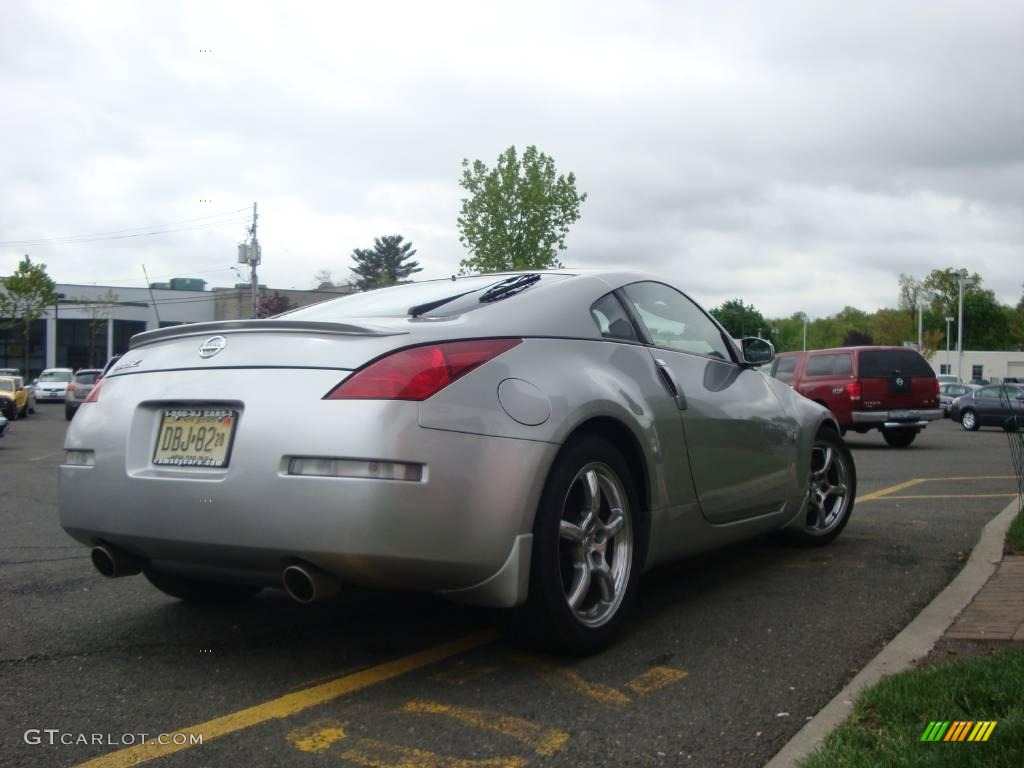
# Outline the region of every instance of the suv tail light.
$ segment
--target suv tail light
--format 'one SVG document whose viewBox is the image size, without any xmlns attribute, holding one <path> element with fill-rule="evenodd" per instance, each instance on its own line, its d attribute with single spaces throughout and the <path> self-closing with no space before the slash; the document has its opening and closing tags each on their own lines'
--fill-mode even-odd
<svg viewBox="0 0 1024 768">
<path fill-rule="evenodd" d="M 860 380 L 857 381 L 853 381 L 846 384 L 846 390 L 851 400 L 861 400 L 862 390 Z"/>
<path fill-rule="evenodd" d="M 936 377 L 934 384 L 934 398 L 938 398 L 940 394 L 940 383 Z"/>
<path fill-rule="evenodd" d="M 97 402 L 98 400 L 103 379 L 98 379 L 82 404 Z"/>
<path fill-rule="evenodd" d="M 375 361 L 357 371 L 325 395 L 324 399 L 372 399 L 422 401 L 499 355 L 522 343 L 522 339 L 479 339 L 415 347 L 399 350 Z"/>
</svg>

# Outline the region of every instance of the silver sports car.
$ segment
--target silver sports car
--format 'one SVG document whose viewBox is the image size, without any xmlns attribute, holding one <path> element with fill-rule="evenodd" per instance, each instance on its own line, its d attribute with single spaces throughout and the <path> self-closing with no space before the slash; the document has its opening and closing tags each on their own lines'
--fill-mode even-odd
<svg viewBox="0 0 1024 768">
<path fill-rule="evenodd" d="M 856 490 L 855 464 L 830 413 L 759 370 L 774 356 L 770 343 L 754 337 L 735 341 L 687 295 L 656 278 L 628 271 L 563 271 L 475 276 L 412 283 L 338 298 L 272 318 L 186 325 L 145 332 L 98 384 L 69 427 L 60 475 L 60 511 L 63 528 L 91 549 L 94 566 L 107 577 L 142 573 L 161 591 L 189 600 L 237 600 L 276 585 L 303 603 L 328 597 L 347 584 L 430 590 L 458 600 L 517 609 L 517 621 L 550 646 L 586 653 L 601 647 L 624 622 L 643 571 L 676 558 L 783 527 L 801 543 L 820 544 L 835 539 L 850 517 Z"/>
</svg>

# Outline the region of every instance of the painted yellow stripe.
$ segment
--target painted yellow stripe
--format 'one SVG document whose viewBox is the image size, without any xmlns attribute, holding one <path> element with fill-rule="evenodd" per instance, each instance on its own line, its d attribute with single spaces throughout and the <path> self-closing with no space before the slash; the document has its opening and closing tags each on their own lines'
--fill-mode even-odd
<svg viewBox="0 0 1024 768">
<path fill-rule="evenodd" d="M 912 479 L 905 482 L 881 489 L 857 498 L 855 502 L 860 503 L 886 497 L 890 494 L 913 487 L 927 481 L 924 479 Z"/>
<path fill-rule="evenodd" d="M 526 745 L 539 755 L 552 756 L 563 749 L 569 738 L 569 734 L 560 730 L 550 729 L 526 719 L 489 710 L 483 710 L 429 701 L 413 700 L 403 705 L 403 711 L 415 713 L 444 715 L 470 726 L 498 733 L 514 739 Z"/>
<path fill-rule="evenodd" d="M 687 677 L 689 672 L 681 669 L 664 666 L 655 666 L 643 673 L 625 685 L 626 687 L 638 694 L 645 695 L 673 684 Z"/>
<path fill-rule="evenodd" d="M 885 499 L 902 500 L 946 499 L 986 498 L 1014 498 L 1019 494 L 1013 493 L 995 493 L 993 494 L 945 494 L 923 495 L 896 495 L 886 496 Z"/>
<path fill-rule="evenodd" d="M 514 654 L 511 658 L 534 669 L 548 682 L 568 688 L 586 697 L 605 705 L 624 705 L 630 703 L 631 699 L 619 690 L 611 687 L 589 682 L 574 670 L 555 665 L 533 656 Z"/>
<path fill-rule="evenodd" d="M 949 477 L 942 477 L 922 478 L 922 481 L 927 482 L 950 481 L 962 481 L 985 480 L 1016 480 L 1016 475 L 1007 475 L 1003 476 L 971 476 Z"/>
<path fill-rule="evenodd" d="M 329 682 L 282 696 L 251 707 L 176 731 L 185 734 L 201 734 L 205 743 L 274 719 L 285 718 L 310 708 L 400 676 L 445 659 L 492 642 L 497 636 L 493 630 L 472 635 L 417 653 L 338 678 Z M 128 768 L 190 748 L 191 744 L 161 744 L 150 742 L 109 753 L 80 764 L 77 768 Z"/>
<path fill-rule="evenodd" d="M 997 724 L 997 721 L 992 721 L 984 733 L 980 738 L 979 741 L 986 741 L 988 740 Z"/>
<path fill-rule="evenodd" d="M 343 760 L 370 768 L 525 768 L 529 762 L 526 758 L 517 756 L 476 759 L 460 758 L 419 749 L 391 744 L 374 739 L 361 738 L 353 741 L 352 745 L 338 751 L 337 756 Z"/>
</svg>

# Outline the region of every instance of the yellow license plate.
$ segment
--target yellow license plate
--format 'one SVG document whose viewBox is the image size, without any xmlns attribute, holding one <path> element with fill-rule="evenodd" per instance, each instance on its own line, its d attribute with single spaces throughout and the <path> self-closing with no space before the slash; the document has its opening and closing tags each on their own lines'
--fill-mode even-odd
<svg viewBox="0 0 1024 768">
<path fill-rule="evenodd" d="M 163 411 L 153 459 L 153 464 L 194 467 L 225 467 L 228 463 L 238 414 L 234 410 L 218 408 L 172 408 Z"/>
</svg>

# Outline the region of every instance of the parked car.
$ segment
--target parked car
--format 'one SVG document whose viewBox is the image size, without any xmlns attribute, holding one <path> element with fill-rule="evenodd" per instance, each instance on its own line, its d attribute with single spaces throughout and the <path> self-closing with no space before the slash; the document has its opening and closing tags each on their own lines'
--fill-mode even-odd
<svg viewBox="0 0 1024 768">
<path fill-rule="evenodd" d="M 67 385 L 72 381 L 73 373 L 72 368 L 54 368 L 44 370 L 40 375 L 35 386 L 35 393 L 37 401 L 64 401 Z"/>
<path fill-rule="evenodd" d="M 1016 417 L 1024 422 L 1024 386 L 1013 384 L 1001 384 L 982 387 L 953 401 L 950 410 L 950 417 L 968 431 L 976 431 L 982 426 L 998 426 L 1007 429 L 1008 419 Z"/>
<path fill-rule="evenodd" d="M 18 368 L 0 368 L 0 376 L 21 376 L 21 370 Z"/>
<path fill-rule="evenodd" d="M 518 624 L 548 645 L 583 653 L 602 647 L 626 618 L 642 572 L 661 562 L 781 528 L 805 544 L 824 544 L 837 536 L 849 520 L 856 492 L 856 468 L 832 414 L 759 370 L 773 359 L 772 346 L 763 339 L 732 340 L 715 320 L 678 289 L 636 272 L 562 272 L 475 276 L 411 283 L 343 297 L 264 320 L 242 320 L 169 327 L 136 335 L 123 359 L 99 382 L 68 428 L 60 477 L 60 518 L 66 532 L 92 549 L 92 564 L 107 577 L 143 573 L 159 590 L 186 600 L 242 599 L 275 585 L 303 603 L 328 597 L 346 583 L 435 591 L 456 600 L 520 610 Z M 289 392 L 287 415 L 282 419 L 281 391 Z"/>
<path fill-rule="evenodd" d="M 95 383 L 102 373 L 102 369 L 80 369 L 74 373 L 72 381 L 67 386 L 65 397 L 65 412 L 66 420 L 70 421 L 81 404 L 86 400 L 93 389 Z"/>
<path fill-rule="evenodd" d="M 908 447 L 931 420 L 943 418 L 939 400 L 939 384 L 931 367 L 916 350 L 900 347 L 849 347 L 779 354 L 773 364 L 772 375 L 789 384 L 799 393 L 829 409 L 834 415 L 842 429 L 863 433 L 878 428 L 888 444 L 895 447 Z"/>
<path fill-rule="evenodd" d="M 951 404 L 957 398 L 981 388 L 977 385 L 965 384 L 940 384 L 940 391 L 939 398 L 944 417 L 948 417 Z"/>
<path fill-rule="evenodd" d="M 20 377 L 6 376 L 0 376 L 0 409 L 9 421 L 13 421 L 26 414 L 28 399 L 28 394 Z"/>
<path fill-rule="evenodd" d="M 959 377 L 954 375 L 948 374 L 939 374 L 935 376 L 940 384 L 959 384 L 960 382 Z"/>
</svg>

